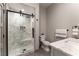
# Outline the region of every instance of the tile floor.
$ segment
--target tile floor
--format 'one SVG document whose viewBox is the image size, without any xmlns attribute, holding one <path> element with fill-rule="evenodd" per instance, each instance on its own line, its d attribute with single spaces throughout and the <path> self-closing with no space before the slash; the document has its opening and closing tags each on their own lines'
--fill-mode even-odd
<svg viewBox="0 0 79 59">
<path fill-rule="evenodd" d="M 29 55 L 25 54 L 20 56 L 50 56 L 50 52 L 48 52 L 44 51 L 41 47 L 40 49 L 34 52 L 35 53 L 30 53 Z"/>
</svg>

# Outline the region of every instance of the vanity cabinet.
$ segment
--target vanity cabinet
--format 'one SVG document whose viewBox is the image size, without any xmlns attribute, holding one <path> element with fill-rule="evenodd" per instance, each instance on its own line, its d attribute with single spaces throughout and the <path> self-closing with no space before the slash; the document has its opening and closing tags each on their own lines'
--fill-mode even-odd
<svg viewBox="0 0 79 59">
<path fill-rule="evenodd" d="M 53 47 L 51 47 L 51 56 L 71 56 L 69 55 L 68 54 L 61 51 Z"/>
</svg>

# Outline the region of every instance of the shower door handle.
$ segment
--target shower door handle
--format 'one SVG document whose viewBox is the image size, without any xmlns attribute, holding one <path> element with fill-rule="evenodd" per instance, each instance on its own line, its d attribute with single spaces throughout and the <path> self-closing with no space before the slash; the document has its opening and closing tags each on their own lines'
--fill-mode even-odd
<svg viewBox="0 0 79 59">
<path fill-rule="evenodd" d="M 34 39 L 34 28 L 32 28 L 32 36 Z"/>
<path fill-rule="evenodd" d="M 5 37 L 4 33 L 3 35 L 3 39 Z"/>
</svg>

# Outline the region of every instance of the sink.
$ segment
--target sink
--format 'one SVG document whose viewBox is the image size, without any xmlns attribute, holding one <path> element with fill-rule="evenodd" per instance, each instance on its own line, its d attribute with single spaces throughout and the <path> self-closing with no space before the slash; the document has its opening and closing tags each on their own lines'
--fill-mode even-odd
<svg viewBox="0 0 79 59">
<path fill-rule="evenodd" d="M 71 38 L 67 38 L 69 39 L 64 42 L 66 43 L 71 42 L 78 43 L 79 45 L 79 39 Z"/>
</svg>

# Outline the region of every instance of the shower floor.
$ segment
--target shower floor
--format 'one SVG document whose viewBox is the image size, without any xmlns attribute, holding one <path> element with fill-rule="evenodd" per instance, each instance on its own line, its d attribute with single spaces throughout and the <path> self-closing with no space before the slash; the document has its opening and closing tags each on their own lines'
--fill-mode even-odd
<svg viewBox="0 0 79 59">
<path fill-rule="evenodd" d="M 48 52 L 44 51 L 41 47 L 40 49 L 34 52 L 35 53 L 30 53 L 29 55 L 25 54 L 19 56 L 50 56 L 50 52 Z"/>
</svg>

